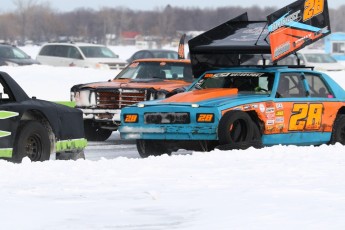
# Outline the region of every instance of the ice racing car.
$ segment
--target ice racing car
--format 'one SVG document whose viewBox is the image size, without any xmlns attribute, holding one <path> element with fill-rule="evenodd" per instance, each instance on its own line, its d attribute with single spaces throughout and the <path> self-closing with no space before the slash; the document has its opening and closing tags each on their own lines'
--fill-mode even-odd
<svg viewBox="0 0 345 230">
<path fill-rule="evenodd" d="M 76 85 L 71 88 L 71 94 L 72 100 L 76 102 L 76 107 L 83 112 L 85 132 L 86 138 L 90 141 L 104 141 L 110 136 L 112 132 L 117 130 L 120 123 L 120 119 L 121 109 L 129 105 L 135 104 L 139 102 L 165 98 L 185 90 L 193 82 L 192 70 L 190 60 L 184 59 L 184 36 L 182 36 L 179 51 L 180 59 L 155 58 L 141 59 L 133 61 L 112 80 L 101 82 L 91 83 Z"/>
<path fill-rule="evenodd" d="M 308 1 L 298 1 L 269 16 L 267 21 L 248 21 L 246 13 L 219 26 L 191 40 L 189 44 L 194 75 L 201 74 L 200 78 L 186 91 L 166 99 L 139 103 L 123 109 L 120 131 L 121 137 L 125 139 L 136 139 L 138 152 L 143 157 L 168 153 L 182 149 L 208 151 L 214 148 L 227 149 L 269 146 L 278 144 L 289 145 L 316 145 L 339 142 L 345 145 L 345 91 L 331 78 L 324 73 L 315 71 L 305 66 L 244 66 L 240 64 L 254 54 L 272 54 L 272 60 L 280 60 L 286 56 L 330 33 L 327 6 L 327 1 L 323 1 L 324 13 L 316 14 L 303 23 L 300 22 L 304 11 L 309 10 L 304 6 Z M 279 33 L 283 33 L 284 39 L 279 39 Z M 323 20 L 314 20 L 314 17 L 322 17 Z M 297 36 L 299 31 L 302 35 L 303 40 Z M 276 41 L 272 44 L 271 33 Z M 286 37 L 291 31 L 291 37 Z"/>
<path fill-rule="evenodd" d="M 5 72 L 0 72 L 0 159 L 5 159 L 17 163 L 21 162 L 24 157 L 28 157 L 32 161 L 42 161 L 50 159 L 50 156 L 55 153 L 51 158 L 62 159 L 74 159 L 84 158 L 84 149 L 87 144 L 84 134 L 82 115 L 81 111 L 51 102 L 35 99 L 37 98 L 29 98 L 22 88 Z"/>
</svg>

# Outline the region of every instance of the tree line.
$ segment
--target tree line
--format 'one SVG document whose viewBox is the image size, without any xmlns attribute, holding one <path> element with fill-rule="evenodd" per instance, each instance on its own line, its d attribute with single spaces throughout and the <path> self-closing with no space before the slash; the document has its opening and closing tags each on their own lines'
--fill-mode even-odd
<svg viewBox="0 0 345 230">
<path fill-rule="evenodd" d="M 125 31 L 134 31 L 146 36 L 158 36 L 168 41 L 175 39 L 177 35 L 177 31 L 203 31 L 208 30 L 244 12 L 248 12 L 249 20 L 266 20 L 266 16 L 278 9 L 274 7 L 268 7 L 262 8 L 258 6 L 254 6 L 249 8 L 235 7 L 203 8 L 193 7 L 182 8 L 180 7 L 173 7 L 169 5 L 165 7 L 147 11 L 133 10 L 123 7 L 112 8 L 106 7 L 97 10 L 89 8 L 79 8 L 69 12 L 60 12 L 54 9 L 47 3 L 39 4 L 34 0 L 14 0 L 17 9 L 12 12 L 8 12 L 0 13 L 0 40 L 7 41 L 22 41 L 31 40 L 35 42 L 42 42 L 51 41 L 63 38 L 73 38 L 100 43 L 105 43 L 106 36 L 110 34 L 114 36 L 119 41 L 120 35 Z M 345 25 L 341 19 L 345 18 L 345 4 L 337 9 L 330 9 L 330 16 L 332 32 L 341 31 L 345 31 Z"/>
</svg>

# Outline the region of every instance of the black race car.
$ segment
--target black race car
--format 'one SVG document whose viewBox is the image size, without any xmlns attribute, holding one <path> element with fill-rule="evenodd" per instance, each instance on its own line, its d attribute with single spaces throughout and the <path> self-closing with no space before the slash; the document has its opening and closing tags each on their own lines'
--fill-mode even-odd
<svg viewBox="0 0 345 230">
<path fill-rule="evenodd" d="M 87 144 L 84 133 L 82 114 L 80 110 L 50 102 L 36 99 L 37 98 L 30 98 L 18 84 L 6 72 L 0 72 L 0 158 L 15 162 L 21 162 L 24 157 L 28 157 L 33 161 L 41 161 L 48 160 L 53 153 L 56 153 L 56 159 L 74 159 L 84 158 L 84 149 Z"/>
</svg>

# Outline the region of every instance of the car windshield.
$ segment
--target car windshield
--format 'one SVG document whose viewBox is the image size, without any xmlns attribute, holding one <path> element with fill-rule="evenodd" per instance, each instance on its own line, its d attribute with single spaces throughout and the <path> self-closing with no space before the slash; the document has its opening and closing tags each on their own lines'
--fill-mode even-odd
<svg viewBox="0 0 345 230">
<path fill-rule="evenodd" d="M 157 78 L 155 79 L 174 80 L 183 80 L 191 82 L 193 81 L 192 71 L 190 63 L 186 63 L 178 62 L 180 63 L 170 62 L 134 62 L 131 64 L 117 75 L 115 79 L 150 79 Z"/>
<path fill-rule="evenodd" d="M 259 93 L 268 94 L 272 90 L 274 79 L 274 74 L 270 73 L 256 72 L 226 72 L 222 73 L 208 73 L 204 75 L 204 77 L 199 80 L 190 90 L 197 90 L 211 88 L 237 88 L 239 92 L 252 93 Z"/>
<path fill-rule="evenodd" d="M 163 58 L 174 59 L 178 59 L 178 53 L 174 51 L 152 51 L 152 53 L 155 59 L 156 58 Z"/>
<path fill-rule="evenodd" d="M 4 47 L 0 47 L 0 56 L 1 58 L 14 59 L 28 59 L 31 57 L 19 49 L 15 47 L 5 46 Z"/>
<path fill-rule="evenodd" d="M 304 55 L 308 62 L 313 63 L 335 63 L 337 62 L 333 57 L 328 54 L 319 53 L 307 54 L 308 53 L 304 54 Z"/>
<path fill-rule="evenodd" d="M 82 51 L 85 57 L 90 58 L 118 58 L 119 56 L 112 52 L 109 48 L 100 46 L 80 46 L 80 48 Z"/>
</svg>

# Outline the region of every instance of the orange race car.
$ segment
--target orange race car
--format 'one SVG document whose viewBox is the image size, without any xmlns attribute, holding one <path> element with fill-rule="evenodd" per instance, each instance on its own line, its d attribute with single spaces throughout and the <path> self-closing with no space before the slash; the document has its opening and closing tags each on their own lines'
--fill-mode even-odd
<svg viewBox="0 0 345 230">
<path fill-rule="evenodd" d="M 185 59 L 141 59 L 131 63 L 112 80 L 107 82 L 99 82 L 72 86 L 71 95 L 72 99 L 76 104 L 76 108 L 81 109 L 83 113 L 85 133 L 86 138 L 91 141 L 104 141 L 111 135 L 112 131 L 117 130 L 120 123 L 120 119 L 121 109 L 129 105 L 135 104 L 139 102 L 165 98 L 184 91 L 193 81 L 192 71 L 190 61 Z"/>
</svg>

